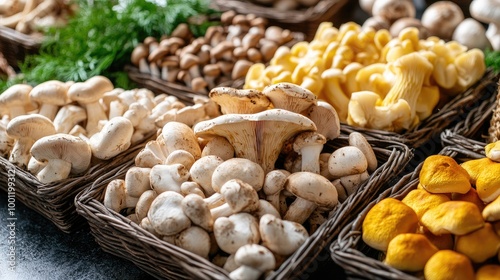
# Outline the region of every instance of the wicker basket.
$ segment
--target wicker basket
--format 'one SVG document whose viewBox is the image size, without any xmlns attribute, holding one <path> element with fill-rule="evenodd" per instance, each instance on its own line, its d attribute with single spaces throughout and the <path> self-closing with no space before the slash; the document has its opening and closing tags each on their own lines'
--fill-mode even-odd
<svg viewBox="0 0 500 280">
<path fill-rule="evenodd" d="M 495 107 L 489 112 L 492 112 L 492 115 L 490 121 L 488 130 L 489 142 L 495 142 L 499 140 L 500 140 L 500 83 L 499 85 L 499 89 L 495 99 L 490 103 L 491 105 Z"/>
<path fill-rule="evenodd" d="M 108 173 L 113 174 L 122 166 L 134 161 L 135 156 L 144 146 L 153 135 L 148 137 L 128 150 L 109 160 L 101 162 L 93 166 L 83 175 L 47 184 L 43 184 L 33 175 L 27 171 L 16 166 L 3 157 L 0 157 L 0 189 L 10 194 L 8 186 L 15 186 L 15 199 L 43 216 L 54 223 L 60 230 L 66 233 L 71 233 L 81 228 L 87 224 L 84 218 L 77 214 L 74 200 L 76 195 L 84 189 L 91 186 L 96 179 Z"/>
<path fill-rule="evenodd" d="M 121 170 L 111 176 L 102 176 L 89 188 L 78 194 L 76 198 L 77 212 L 88 220 L 93 234 L 98 244 L 107 252 L 131 261 L 143 270 L 157 278 L 176 279 L 228 279 L 228 272 L 207 260 L 161 240 L 140 227 L 124 216 L 105 207 L 102 202 L 107 184 L 114 178 L 124 178 L 127 169 L 124 165 Z M 304 275 L 319 262 L 318 255 L 326 252 L 327 245 L 335 238 L 342 226 L 350 220 L 355 218 L 357 214 L 380 188 L 384 184 L 400 172 L 410 159 L 412 154 L 408 146 L 395 142 L 367 138 L 373 146 L 380 166 L 360 188 L 357 192 L 353 194 L 333 211 L 330 218 L 318 228 L 298 250 L 291 256 L 275 271 L 267 276 L 266 279 L 292 279 Z M 347 144 L 347 134 L 343 133 L 339 138 L 328 143 L 325 149 L 334 149 Z M 129 167 L 133 166 L 132 162 Z"/>
<path fill-rule="evenodd" d="M 414 171 L 403 176 L 396 184 L 379 195 L 376 199 L 369 203 L 356 219 L 352 221 L 345 227 L 341 231 L 337 239 L 331 243 L 330 248 L 331 257 L 333 261 L 343 268 L 349 277 L 368 279 L 423 279 L 414 275 L 408 274 L 385 264 L 378 258 L 381 252 L 372 248 L 363 242 L 361 237 L 362 223 L 368 212 L 375 204 L 388 197 L 392 197 L 400 200 L 406 196 L 411 190 L 416 189 L 419 182 L 419 173 L 422 166 L 422 162 Z M 458 145 L 448 146 L 442 149 L 439 154 L 450 156 L 460 163 L 468 159 L 475 159 L 485 157 L 484 150 L 484 143 L 462 137 L 457 140 Z"/>
<path fill-rule="evenodd" d="M 492 81 L 484 91 L 481 100 L 478 100 L 479 105 L 466 112 L 454 126 L 444 130 L 441 134 L 441 141 L 443 146 L 456 145 L 458 140 L 463 142 L 463 138 L 467 138 L 485 143 L 494 142 L 492 140 L 494 135 L 498 135 L 500 132 L 500 123 L 496 123 L 495 119 L 499 117 L 500 113 L 500 108 L 498 98 L 498 90 L 500 85 L 497 78 L 496 84 Z"/>
<path fill-rule="evenodd" d="M 350 1 L 346 0 L 321 0 L 315 5 L 306 9 L 282 11 L 277 10 L 271 7 L 255 4 L 249 1 L 241 0 L 215 0 L 214 3 L 218 9 L 224 11 L 233 10 L 238 13 L 247 14 L 253 14 L 268 19 L 270 25 L 276 25 L 293 31 L 305 33 L 307 42 L 308 41 L 312 40 L 320 23 L 327 21 L 329 22 L 333 21 L 337 13 L 342 7 Z"/>
<path fill-rule="evenodd" d="M 435 108 L 435 113 L 423 121 L 412 130 L 401 133 L 397 133 L 372 129 L 354 127 L 350 127 L 352 131 L 357 131 L 375 138 L 380 138 L 400 142 L 414 148 L 418 148 L 428 141 L 441 134 L 447 128 L 451 127 L 466 117 L 470 111 L 479 106 L 487 106 L 492 94 L 496 93 L 498 80 L 499 76 L 493 70 L 487 70 L 482 79 L 465 91 L 443 105 Z"/>
<path fill-rule="evenodd" d="M 39 37 L 24 34 L 14 30 L 10 28 L 0 26 L 0 53 L 3 53 L 8 62 L 13 68 L 18 69 L 18 61 L 23 61 L 26 55 L 31 54 L 37 53 L 41 45 L 42 37 L 38 36 Z"/>
</svg>

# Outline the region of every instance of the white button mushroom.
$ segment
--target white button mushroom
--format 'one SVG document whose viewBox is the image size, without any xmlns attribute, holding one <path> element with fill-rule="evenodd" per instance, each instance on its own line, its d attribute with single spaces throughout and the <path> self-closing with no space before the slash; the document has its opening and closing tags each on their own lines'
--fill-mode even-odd
<svg viewBox="0 0 500 280">
<path fill-rule="evenodd" d="M 51 80 L 39 84 L 34 87 L 33 88 L 30 93 L 30 99 L 38 103 L 40 108 L 38 113 L 45 116 L 53 121 L 59 108 L 60 107 L 68 103 L 68 85 L 63 82 L 55 80 Z"/>
<path fill-rule="evenodd" d="M 178 150 L 171 152 L 167 157 L 164 163 L 168 165 L 171 164 L 175 164 L 175 163 L 184 165 L 188 170 L 191 168 L 195 161 L 195 159 L 193 155 L 187 151 L 183 150 Z"/>
<path fill-rule="evenodd" d="M 230 179 L 223 184 L 220 191 L 224 199 L 225 203 L 221 205 L 210 210 L 212 216 L 215 221 L 220 217 L 226 217 L 239 212 L 244 212 L 251 213 L 259 209 L 259 197 L 257 192 L 253 186 L 238 179 Z"/>
<path fill-rule="evenodd" d="M 108 119 L 103 107 L 99 102 L 101 98 L 105 93 L 114 89 L 112 82 L 107 78 L 103 76 L 94 76 L 83 82 L 77 82 L 70 86 L 67 93 L 69 98 L 74 101 L 76 101 L 83 106 L 84 106 L 87 111 L 87 117 L 88 117 L 86 129 L 89 135 L 92 135 L 98 131 L 98 125 L 99 121 Z"/>
<path fill-rule="evenodd" d="M 285 109 L 285 110 L 296 113 L 301 113 L 307 109 L 308 107 L 317 103 L 317 96 L 309 90 L 296 84 L 283 82 L 271 85 L 265 87 L 262 91 L 271 101 L 275 109 L 276 108 Z"/>
<path fill-rule="evenodd" d="M 139 197 L 146 191 L 151 189 L 149 177 L 151 169 L 150 168 L 146 168 L 134 166 L 127 170 L 125 177 L 125 186 L 129 195 L 135 197 Z"/>
<path fill-rule="evenodd" d="M 377 169 L 378 163 L 376 156 L 372 147 L 365 137 L 360 133 L 358 132 L 351 132 L 348 137 L 348 142 L 350 146 L 354 146 L 358 148 L 362 151 L 366 158 L 367 162 L 367 169 L 369 172 L 373 172 Z"/>
<path fill-rule="evenodd" d="M 328 161 L 328 167 L 331 175 L 337 178 L 349 175 L 361 173 L 368 169 L 368 164 L 367 159 L 363 152 L 357 147 L 353 146 L 346 146 L 339 148 L 332 153 Z"/>
<path fill-rule="evenodd" d="M 493 50 L 498 51 L 500 50 L 500 6 L 497 0 L 475 0 L 470 3 L 469 9 L 471 16 L 475 19 L 481 22 L 488 24 L 488 27 L 486 31 L 486 36 L 489 40 Z"/>
<path fill-rule="evenodd" d="M 221 217 L 214 221 L 214 235 L 219 248 L 223 251 L 229 254 L 234 254 L 241 246 L 249 244 L 258 244 L 260 240 L 259 227 L 259 223 L 255 217 L 248 213 L 237 213 L 227 217 Z"/>
<path fill-rule="evenodd" d="M 174 241 L 175 245 L 186 250 L 202 257 L 203 258 L 208 259 L 209 254 L 211 245 L 211 241 L 208 232 L 200 227 L 196 226 L 191 226 L 177 234 Z"/>
<path fill-rule="evenodd" d="M 14 118 L 9 122 L 6 128 L 6 132 L 9 137 L 13 138 L 15 142 L 9 157 L 9 161 L 18 166 L 23 168 L 27 166 L 30 158 L 30 149 L 35 141 L 45 136 L 51 135 L 56 133 L 55 128 L 51 120 L 44 116 L 37 114 L 30 114 L 26 115 L 21 115 Z"/>
<path fill-rule="evenodd" d="M 90 137 L 89 141 L 92 151 L 93 156 L 99 159 L 106 160 L 115 156 L 128 149 L 131 144 L 131 140 L 134 130 L 132 123 L 126 117 L 115 117 L 107 122 L 101 130 Z"/>
<path fill-rule="evenodd" d="M 213 227 L 214 220 L 211 214 L 210 208 L 203 198 L 195 194 L 187 194 L 182 201 L 181 206 L 183 210 L 185 215 L 189 217 L 192 223 L 210 232 L 212 231 Z"/>
<path fill-rule="evenodd" d="M 322 100 L 318 100 L 316 104 L 311 105 L 303 114 L 314 122 L 317 128 L 317 133 L 322 134 L 327 140 L 331 140 L 337 138 L 340 134 L 340 120 L 337 112 L 334 107 L 327 102 Z"/>
<path fill-rule="evenodd" d="M 283 219 L 303 224 L 311 214 L 318 206 L 322 208 L 332 209 L 338 204 L 338 194 L 336 188 L 328 179 L 316 173 L 308 172 L 296 172 L 287 177 L 287 181 L 285 185 L 285 189 L 297 197 L 296 198 L 289 207 L 283 218 Z"/>
<path fill-rule="evenodd" d="M 243 158 L 232 158 L 225 161 L 218 165 L 213 172 L 211 184 L 215 192 L 220 192 L 223 185 L 228 181 L 234 179 L 238 179 L 250 185 L 257 191 L 261 190 L 264 183 L 264 179 L 265 175 L 264 171 L 260 165 L 250 160 Z"/>
<path fill-rule="evenodd" d="M 30 106 L 30 101 L 29 94 L 33 88 L 31 85 L 23 84 L 18 84 L 11 86 L 3 92 L 0 96 L 0 108 L 5 108 L 8 112 L 10 119 L 12 119 L 18 116 L 26 114 L 26 107 Z"/>
<path fill-rule="evenodd" d="M 90 166 L 92 155 L 89 145 L 86 141 L 78 137 L 62 133 L 60 134 L 55 134 L 43 137 L 36 141 L 31 148 L 30 152 L 33 157 L 40 162 L 45 162 L 47 163 L 36 175 L 40 182 L 44 183 L 48 183 L 65 179 L 71 174 L 80 174 L 87 170 Z"/>
<path fill-rule="evenodd" d="M 155 139 L 147 142 L 144 148 L 136 155 L 135 160 L 135 165 L 138 167 L 146 167 L 150 168 L 158 164 L 162 164 L 166 161 L 166 157 L 159 143 Z"/>
<path fill-rule="evenodd" d="M 219 157 L 223 160 L 227 160 L 234 157 L 234 148 L 231 144 L 225 137 L 219 136 L 215 136 L 208 140 L 208 141 L 204 146 L 202 150 L 202 157 L 210 155 L 214 155 Z"/>
<path fill-rule="evenodd" d="M 150 207 L 148 214 L 149 221 L 156 232 L 161 235 L 167 235 L 167 236 L 176 234 L 186 229 L 191 226 L 191 222 L 188 216 L 184 214 L 181 204 L 184 197 L 178 193 L 170 191 L 166 191 L 158 195 L 154 200 Z"/>
<path fill-rule="evenodd" d="M 260 112 L 268 109 L 271 103 L 268 97 L 258 90 L 250 89 L 238 89 L 231 87 L 216 87 L 209 92 L 208 96 L 220 106 L 222 114 L 248 114 Z"/>
<path fill-rule="evenodd" d="M 289 171 L 282 169 L 276 169 L 266 173 L 264 183 L 262 190 L 266 196 L 266 200 L 270 202 L 270 203 L 275 209 L 279 211 L 280 214 L 285 213 L 281 207 L 280 196 L 281 192 L 284 188 L 286 182 L 286 178 L 291 174 Z"/>
<path fill-rule="evenodd" d="M 199 184 L 193 181 L 187 181 L 182 183 L 180 189 L 180 193 L 185 196 L 189 195 L 190 194 L 195 194 L 201 197 L 202 198 L 206 198 L 205 194 L 204 194 L 203 190 Z"/>
<path fill-rule="evenodd" d="M 125 182 L 123 179 L 114 179 L 107 184 L 104 196 L 103 202 L 104 206 L 116 212 L 120 212 L 121 210 L 129 208 L 133 208 L 136 206 L 138 199 L 130 196 L 126 193 Z"/>
<path fill-rule="evenodd" d="M 295 222 L 277 218 L 272 215 L 264 215 L 259 222 L 259 232 L 262 240 L 262 244 L 274 253 L 281 256 L 288 256 L 292 254 L 305 242 L 309 235 L 305 227 L 300 224 Z"/>
<path fill-rule="evenodd" d="M 230 273 L 229 277 L 234 280 L 255 280 L 259 279 L 262 274 L 268 271 L 275 269 L 276 263 L 275 257 L 271 251 L 265 247 L 261 245 L 255 244 L 250 244 L 240 247 L 234 256 L 235 263 L 240 266 Z"/>
<path fill-rule="evenodd" d="M 60 108 L 55 116 L 53 121 L 55 128 L 58 133 L 69 133 L 74 126 L 80 123 L 85 121 L 87 118 L 86 110 L 81 107 L 76 105 L 68 104 Z"/>
<path fill-rule="evenodd" d="M 202 188 L 206 197 L 212 196 L 215 192 L 212 186 L 212 177 L 213 173 L 220 164 L 224 162 L 224 160 L 217 156 L 213 155 L 208 155 L 210 156 L 205 156 L 195 161 L 189 171 L 191 175 L 191 180 L 199 184 Z"/>
<path fill-rule="evenodd" d="M 139 198 L 136 204 L 135 209 L 136 220 L 141 221 L 148 216 L 147 215 L 147 214 L 152 203 L 157 196 L 156 192 L 150 189 L 143 192 Z"/>
<path fill-rule="evenodd" d="M 323 135 L 316 132 L 309 131 L 307 132 L 302 132 L 294 137 L 293 147 L 294 151 L 298 153 L 301 157 L 301 171 L 306 171 L 320 174 L 320 162 L 319 157 L 327 140 Z"/>
<path fill-rule="evenodd" d="M 180 193 L 181 183 L 188 181 L 190 176 L 189 171 L 184 165 L 180 164 L 172 164 L 168 165 L 164 164 L 160 164 L 152 167 L 150 173 L 149 172 L 151 188 L 159 194 L 168 191 L 172 191 Z"/>
<path fill-rule="evenodd" d="M 192 154 L 195 159 L 199 159 L 201 156 L 201 149 L 198 143 L 197 137 L 195 135 L 193 131 L 189 126 L 185 124 L 180 122 L 173 121 L 165 124 L 162 129 L 161 133 L 163 140 L 165 150 L 167 151 L 166 156 L 176 150 L 183 150 L 187 151 Z"/>
</svg>

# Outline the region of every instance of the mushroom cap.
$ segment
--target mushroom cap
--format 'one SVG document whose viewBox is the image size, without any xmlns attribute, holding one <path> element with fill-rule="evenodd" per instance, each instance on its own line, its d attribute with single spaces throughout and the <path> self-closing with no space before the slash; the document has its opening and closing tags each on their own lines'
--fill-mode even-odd
<svg viewBox="0 0 500 280">
<path fill-rule="evenodd" d="M 53 159 L 60 159 L 71 163 L 71 173 L 76 174 L 82 173 L 88 169 L 90 165 L 92 154 L 89 144 L 84 140 L 82 138 L 62 133 L 50 135 L 41 138 L 34 143 L 30 151 L 31 155 L 39 161 L 49 161 Z"/>
<path fill-rule="evenodd" d="M 220 193 L 223 195 L 224 200 L 234 213 L 241 212 L 252 212 L 257 210 L 259 206 L 259 197 L 257 192 L 252 185 L 243 181 L 239 179 L 230 179 L 224 183 L 220 189 Z"/>
<path fill-rule="evenodd" d="M 29 94 L 33 88 L 31 85 L 25 84 L 15 84 L 6 89 L 4 92 L 0 94 L 0 106 L 16 106 L 20 105 L 23 106 L 30 103 L 30 96 Z"/>
<path fill-rule="evenodd" d="M 317 103 L 317 96 L 309 90 L 305 88 L 298 85 L 291 83 L 283 82 L 267 86 L 262 90 L 263 94 L 268 97 L 275 108 L 279 108 L 287 110 L 293 112 L 297 113 L 301 113 L 305 110 L 310 106 Z"/>
<path fill-rule="evenodd" d="M 487 168 L 487 166 L 488 166 L 493 163 L 489 158 L 483 157 L 484 158 L 475 159 L 466 161 L 460 164 L 466 170 L 470 177 L 471 181 L 472 184 L 476 184 L 477 179 L 480 177 L 483 170 Z"/>
<path fill-rule="evenodd" d="M 470 177 L 467 171 L 462 167 L 451 157 L 442 155 L 430 155 L 424 161 L 420 173 L 419 172 L 420 183 L 429 193 L 466 193 L 471 189 Z"/>
<path fill-rule="evenodd" d="M 418 233 L 403 233 L 396 236 L 389 242 L 384 263 L 385 263 L 397 269 L 405 271 L 414 272 L 420 271 L 424 269 L 426 263 L 439 249 L 427 239 L 427 237 Z"/>
<path fill-rule="evenodd" d="M 29 137 L 35 140 L 37 140 L 45 136 L 57 133 L 56 132 L 55 127 L 50 119 L 42 115 L 38 114 L 28 114 L 26 115 L 21 115 L 11 119 L 7 126 L 6 131 L 10 137 L 15 138 Z"/>
<path fill-rule="evenodd" d="M 288 256 L 294 253 L 306 240 L 309 236 L 308 232 L 302 224 L 278 218 L 271 214 L 265 214 L 260 218 L 259 225 L 259 232 L 262 240 L 262 244 L 276 254 L 282 256 Z"/>
<path fill-rule="evenodd" d="M 51 80 L 39 84 L 34 87 L 33 88 L 30 93 L 30 99 L 37 102 L 41 104 L 45 103 L 57 105 L 61 106 L 66 104 L 68 101 L 68 96 L 67 94 L 68 90 L 68 86 L 66 83 L 56 80 Z"/>
<path fill-rule="evenodd" d="M 419 220 L 427 210 L 431 209 L 440 204 L 447 201 L 450 201 L 449 197 L 443 194 L 433 194 L 426 191 L 422 189 L 414 189 L 407 194 L 401 201 L 413 209 L 417 215 Z"/>
<path fill-rule="evenodd" d="M 485 223 L 483 227 L 470 233 L 463 235 L 457 235 L 455 238 L 455 251 L 463 254 L 470 258 L 473 263 L 483 263 L 488 259 L 492 257 L 496 256 L 500 248 L 500 236 L 498 236 L 490 223 Z"/>
<path fill-rule="evenodd" d="M 169 153 L 181 149 L 187 151 L 193 155 L 196 160 L 201 157 L 201 149 L 199 145 L 198 140 L 190 126 L 181 122 L 174 121 L 170 121 L 165 124 L 162 129 L 161 134 L 164 140 L 165 150 Z"/>
<path fill-rule="evenodd" d="M 186 216 L 182 210 L 181 204 L 184 197 L 179 193 L 171 191 L 167 191 L 158 195 L 153 201 L 148 212 L 147 217 L 150 220 L 151 224 L 156 232 L 161 235 L 173 235 L 178 233 L 191 226 L 191 222 L 188 216 Z"/>
<path fill-rule="evenodd" d="M 330 174 L 336 178 L 340 178 L 345 176 L 362 173 L 367 170 L 368 166 L 367 158 L 363 152 L 357 147 L 348 145 L 341 147 L 332 152 L 329 158 L 328 163 L 328 167 Z"/>
<path fill-rule="evenodd" d="M 220 192 L 224 184 L 230 180 L 237 179 L 250 185 L 257 191 L 261 190 L 264 183 L 265 173 L 260 165 L 250 160 L 243 158 L 231 158 L 219 164 L 214 170 L 212 174 L 212 178 L 211 185 L 215 192 Z"/>
<path fill-rule="evenodd" d="M 500 23 L 500 6 L 498 5 L 498 1 L 494 0 L 475 0 L 470 3 L 469 7 L 469 11 L 472 17 L 481 22 L 486 23 L 492 23 L 496 24 Z"/>
<path fill-rule="evenodd" d="M 483 227 L 485 223 L 479 209 L 474 203 L 463 201 L 446 201 L 425 212 L 421 218 L 420 222 L 435 235 L 450 233 L 458 235 L 463 235 Z"/>
<path fill-rule="evenodd" d="M 485 204 L 481 199 L 476 189 L 475 188 L 471 188 L 466 194 L 452 193 L 451 196 L 451 200 L 460 201 L 466 201 L 474 203 L 482 212 L 485 207 Z"/>
<path fill-rule="evenodd" d="M 390 241 L 399 234 L 404 233 L 415 233 L 418 227 L 418 217 L 414 210 L 399 200 L 392 198 L 385 198 L 373 206 L 368 212 L 363 221 L 362 228 L 362 238 L 365 243 L 371 247 L 381 251 L 387 251 L 388 246 Z"/>
<path fill-rule="evenodd" d="M 324 135 L 318 133 L 314 131 L 306 131 L 299 134 L 294 138 L 293 147 L 294 151 L 298 153 L 299 154 L 301 154 L 301 149 L 312 145 L 321 145 L 321 148 L 327 141 L 327 140 Z"/>
<path fill-rule="evenodd" d="M 320 207 L 324 207 L 330 209 L 336 206 L 338 202 L 338 195 L 337 190 L 333 184 L 328 179 L 321 175 L 311 172 L 306 172 L 302 171 L 292 173 L 286 178 L 285 189 L 294 195 L 315 203 Z"/>
<path fill-rule="evenodd" d="M 274 255 L 269 249 L 264 246 L 257 244 L 248 244 L 239 248 L 234 255 L 234 259 L 236 264 L 240 265 L 249 266 L 262 272 L 274 269 L 276 265 L 276 261 Z"/>
<path fill-rule="evenodd" d="M 477 269 L 475 279 L 478 280 L 491 280 L 500 279 L 500 265 L 496 264 L 485 264 L 483 265 Z"/>
<path fill-rule="evenodd" d="M 444 40 L 450 40 L 456 27 L 463 21 L 465 17 L 463 11 L 459 5 L 452 1 L 438 1 L 433 3 L 426 8 L 422 14 L 421 21 L 423 26 L 426 27 L 429 32 L 431 36 L 436 36 Z"/>
<path fill-rule="evenodd" d="M 452 40 L 457 42 L 465 46 L 469 49 L 477 48 L 483 50 L 492 46 L 489 40 L 486 35 L 486 30 L 484 26 L 478 21 L 473 18 L 466 18 L 456 27 L 452 35 Z"/>
<path fill-rule="evenodd" d="M 268 97 L 258 90 L 250 89 L 238 89 L 230 87 L 215 87 L 209 93 L 209 98 L 220 106 L 222 114 L 250 114 L 260 112 L 268 109 L 271 103 Z"/>
<path fill-rule="evenodd" d="M 441 250 L 448 249 L 452 250 L 454 247 L 454 235 L 452 234 L 447 234 L 435 235 L 424 227 L 422 227 L 421 234 L 425 235 L 429 241 L 433 244 L 439 249 Z"/>
<path fill-rule="evenodd" d="M 89 140 L 93 155 L 100 159 L 107 160 L 117 155 L 130 147 L 131 143 L 131 138 L 134 131 L 133 124 L 126 117 L 117 116 L 106 122 L 101 131 L 92 135 Z"/>
<path fill-rule="evenodd" d="M 378 0 L 373 3 L 371 12 L 374 17 L 382 17 L 389 21 L 392 24 L 396 20 L 400 18 L 407 17 L 415 17 L 416 13 L 416 8 L 412 1 L 408 0 L 382 0 L 378 1 Z"/>
<path fill-rule="evenodd" d="M 101 76 L 95 76 L 90 78 L 84 82 L 79 82 L 75 83 L 69 87 L 67 94 L 70 99 L 76 101 L 83 103 L 90 103 L 98 101 L 105 93 L 114 89 L 114 85 L 112 83 L 107 77 Z"/>
<path fill-rule="evenodd" d="M 259 225 L 256 217 L 248 213 L 241 212 L 241 213 L 232 214 L 228 217 L 221 217 L 215 220 L 214 225 L 214 234 L 218 247 L 225 252 L 231 254 L 235 253 L 240 247 L 249 244 L 256 244 L 260 242 Z"/>
<path fill-rule="evenodd" d="M 200 122 L 195 125 L 193 129 L 195 133 L 198 137 L 208 137 L 211 135 L 217 135 L 225 137 L 234 147 L 236 156 L 242 158 L 246 158 L 261 165 L 265 172 L 272 170 L 285 142 L 301 131 L 316 130 L 315 124 L 308 118 L 300 114 L 280 109 L 270 109 L 258 113 L 250 114 L 228 114 L 217 117 L 210 120 Z"/>
<path fill-rule="evenodd" d="M 474 270 L 471 261 L 464 255 L 460 253 L 456 252 L 452 250 L 441 250 L 437 252 L 429 259 L 424 268 L 424 273 L 425 279 L 433 280 L 436 279 L 454 279 L 461 280 L 474 279 Z"/>
<path fill-rule="evenodd" d="M 141 59 L 145 59 L 149 54 L 149 48 L 145 45 L 141 43 L 134 48 L 134 49 L 131 54 L 131 63 L 136 66 L 138 66 Z"/>
<path fill-rule="evenodd" d="M 328 103 L 322 100 L 318 100 L 316 105 L 311 105 L 304 114 L 314 122 L 317 128 L 317 132 L 324 135 L 328 140 L 336 139 L 340 134 L 340 120 L 338 115 L 334 107 Z"/>
<path fill-rule="evenodd" d="M 209 254 L 211 245 L 211 241 L 209 233 L 205 230 L 200 227 L 196 226 L 191 226 L 177 234 L 175 238 L 175 245 L 186 250 L 202 257 L 208 259 Z"/>
</svg>

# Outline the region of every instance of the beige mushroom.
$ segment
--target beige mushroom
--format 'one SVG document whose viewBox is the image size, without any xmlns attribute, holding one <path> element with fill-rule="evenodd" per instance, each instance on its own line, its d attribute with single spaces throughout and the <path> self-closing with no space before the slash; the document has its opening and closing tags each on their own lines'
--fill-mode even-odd
<svg viewBox="0 0 500 280">
<path fill-rule="evenodd" d="M 184 197 L 179 193 L 171 191 L 167 191 L 158 195 L 154 200 L 151 205 L 147 215 L 152 226 L 157 233 L 161 235 L 168 235 L 166 236 L 177 234 L 191 226 L 191 222 L 188 216 L 183 213 L 182 206 L 182 201 Z"/>
<path fill-rule="evenodd" d="M 76 105 L 69 104 L 65 105 L 58 110 L 53 120 L 55 128 L 58 133 L 69 133 L 72 128 L 76 125 L 85 121 L 87 118 L 86 110 L 81 107 Z"/>
<path fill-rule="evenodd" d="M 243 246 L 238 249 L 234 255 L 234 261 L 239 267 L 231 272 L 229 276 L 232 279 L 236 280 L 238 279 L 255 280 L 259 279 L 261 275 L 268 271 L 275 269 L 276 263 L 275 257 L 271 251 L 265 247 L 261 245 L 255 244 L 249 244 Z"/>
<path fill-rule="evenodd" d="M 204 193 L 207 198 L 215 193 L 215 191 L 212 186 L 212 176 L 215 170 L 220 164 L 225 161 L 221 158 L 214 155 L 210 155 L 202 157 L 193 163 L 193 164 L 189 170 L 191 176 L 191 180 L 197 183 L 202 188 Z"/>
<path fill-rule="evenodd" d="M 33 87 L 27 84 L 17 84 L 12 86 L 11 86 L 3 92 L 0 96 L 0 108 L 3 108 L 7 110 L 10 117 L 12 119 L 20 115 L 26 114 L 26 107 L 29 107 L 31 103 L 29 95 Z"/>
<path fill-rule="evenodd" d="M 92 155 L 92 153 L 88 143 L 84 140 L 75 136 L 60 133 L 46 136 L 39 139 L 34 143 L 30 150 L 31 156 L 40 162 L 46 162 L 41 170 L 36 175 L 39 180 L 44 184 L 53 182 L 68 178 L 70 174 L 77 175 L 86 171 L 90 166 Z"/>
<path fill-rule="evenodd" d="M 271 101 L 274 107 L 287 110 L 296 113 L 301 113 L 307 109 L 312 105 L 317 104 L 317 96 L 313 93 L 307 89 L 291 83 L 286 83 L 284 82 L 271 85 L 265 87 L 262 91 Z"/>
<path fill-rule="evenodd" d="M 177 163 L 174 164 L 161 164 L 153 166 L 150 171 L 149 176 L 149 180 L 152 188 L 155 192 L 159 194 L 168 191 L 172 191 L 180 193 L 181 183 L 188 181 L 190 176 L 189 171 L 184 165 Z"/>
<path fill-rule="evenodd" d="M 257 192 L 253 186 L 238 179 L 231 179 L 224 183 L 221 188 L 220 191 L 224 199 L 225 203 L 217 207 L 210 209 L 211 214 L 214 220 L 216 220 L 220 217 L 226 217 L 236 213 L 244 212 L 251 213 L 259 209 L 259 197 Z"/>
<path fill-rule="evenodd" d="M 291 221 L 285 219 L 281 219 L 269 214 L 262 216 L 259 222 L 259 230 L 262 241 L 262 244 L 274 253 L 281 256 L 288 256 L 294 253 L 298 248 L 304 244 L 309 235 L 306 229 L 299 223 Z"/>
<path fill-rule="evenodd" d="M 68 90 L 68 85 L 63 82 L 55 80 L 51 80 L 39 84 L 34 87 L 33 88 L 30 93 L 30 100 L 38 103 L 40 109 L 38 113 L 45 116 L 53 121 L 60 107 L 68 103 L 69 99 L 67 94 Z"/>
<path fill-rule="evenodd" d="M 214 221 L 214 235 L 219 248 L 223 251 L 229 254 L 234 254 L 241 247 L 248 244 L 257 244 L 260 242 L 259 223 L 255 217 L 248 213 L 237 213 L 227 217 L 221 217 Z"/>
<path fill-rule="evenodd" d="M 220 106 L 222 114 L 250 114 L 260 112 L 268 109 L 271 103 L 268 97 L 260 91 L 251 89 L 238 89 L 230 87 L 215 87 L 209 93 L 209 98 Z"/>
<path fill-rule="evenodd" d="M 125 186 L 125 181 L 122 179 L 113 179 L 107 184 L 105 192 L 103 202 L 104 206 L 116 212 L 120 212 L 124 209 L 131 208 L 135 207 L 139 199 L 128 195 Z"/>
<path fill-rule="evenodd" d="M 201 197 L 195 194 L 188 194 L 183 198 L 181 205 L 183 211 L 186 216 L 188 216 L 193 224 L 198 226 L 209 232 L 211 232 L 213 228 L 214 219 L 212 215 L 209 207 L 205 200 Z"/>
<path fill-rule="evenodd" d="M 127 150 L 131 145 L 131 141 L 134 130 L 133 125 L 130 120 L 124 117 L 115 117 L 107 122 L 101 130 L 91 136 L 89 140 L 89 143 L 91 147 L 93 156 L 99 159 L 107 160 Z"/>
<path fill-rule="evenodd" d="M 244 158 L 232 158 L 219 164 L 215 169 L 212 174 L 212 178 L 211 185 L 215 192 L 220 192 L 224 184 L 229 181 L 233 179 L 238 179 L 248 184 L 253 187 L 256 191 L 260 191 L 264 183 L 264 179 L 265 175 L 264 171 L 260 165 L 254 162 Z"/>
</svg>

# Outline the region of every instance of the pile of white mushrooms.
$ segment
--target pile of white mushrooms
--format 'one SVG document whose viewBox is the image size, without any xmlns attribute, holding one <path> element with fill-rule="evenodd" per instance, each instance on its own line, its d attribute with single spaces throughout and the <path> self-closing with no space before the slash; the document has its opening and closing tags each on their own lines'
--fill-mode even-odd
<svg viewBox="0 0 500 280">
<path fill-rule="evenodd" d="M 112 180 L 106 187 L 103 204 L 108 208 L 124 215 L 157 237 L 211 261 L 229 272 L 232 279 L 255 279 L 275 269 L 301 246 L 310 235 L 327 219 L 329 214 L 362 184 L 377 167 L 377 160 L 373 149 L 362 134 L 354 132 L 349 135 L 348 144 L 326 153 L 325 143 L 340 136 L 339 118 L 333 107 L 320 100 L 309 90 L 291 83 L 280 83 L 267 87 L 262 91 L 218 86 L 210 91 L 209 98 L 220 107 L 221 115 L 189 125 L 175 120 L 165 122 L 156 139 L 148 142 L 135 158 L 135 165 L 127 171 L 125 177 Z"/>
<path fill-rule="evenodd" d="M 146 89 L 125 90 L 114 87 L 110 80 L 103 76 L 95 76 L 83 82 L 64 82 L 52 80 L 34 86 L 19 84 L 12 86 L 0 95 L 0 112 L 2 116 L 0 123 L 0 155 L 15 165 L 28 171 L 37 177 L 41 183 L 49 183 L 80 175 L 98 162 L 111 159 L 147 137 L 152 137 L 164 120 L 171 119 L 183 120 L 187 123 L 202 119 L 212 118 L 219 114 L 216 104 L 207 98 L 194 101 L 194 105 L 187 105 L 179 101 L 176 97 L 163 94 L 155 96 L 152 92 Z"/>
</svg>

